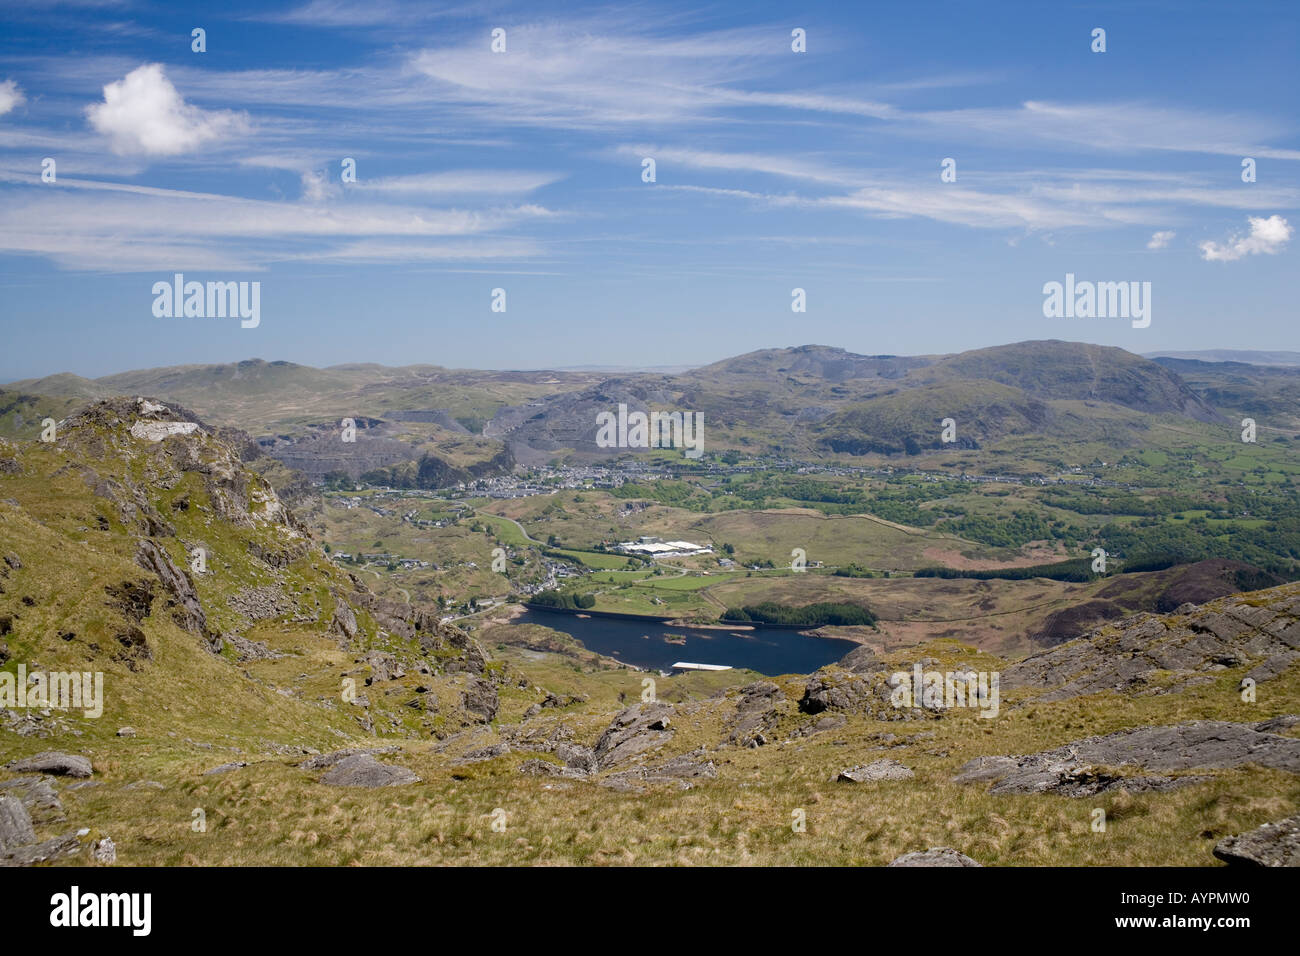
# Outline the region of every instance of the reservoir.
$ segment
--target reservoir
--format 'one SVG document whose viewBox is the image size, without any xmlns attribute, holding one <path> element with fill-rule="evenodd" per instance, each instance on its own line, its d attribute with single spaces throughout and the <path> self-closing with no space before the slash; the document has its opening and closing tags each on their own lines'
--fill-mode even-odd
<svg viewBox="0 0 1300 956">
<path fill-rule="evenodd" d="M 667 671 L 679 661 L 747 668 L 768 676 L 795 673 L 809 673 L 838 660 L 859 645 L 848 640 L 807 636 L 793 630 L 759 628 L 745 631 L 712 630 L 677 628 L 655 621 L 579 617 L 569 613 L 553 613 L 529 609 L 514 620 L 518 623 L 532 623 L 569 634 L 590 650 L 638 667 Z"/>
</svg>

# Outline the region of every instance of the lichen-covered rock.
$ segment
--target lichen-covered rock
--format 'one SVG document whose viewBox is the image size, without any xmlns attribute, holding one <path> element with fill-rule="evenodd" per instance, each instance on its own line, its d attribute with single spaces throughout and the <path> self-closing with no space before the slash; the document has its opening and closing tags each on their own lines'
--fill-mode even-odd
<svg viewBox="0 0 1300 956">
<path fill-rule="evenodd" d="M 1229 864 L 1251 866 L 1278 867 L 1300 867 L 1300 814 L 1279 821 L 1267 823 L 1246 833 L 1228 837 L 1218 843 L 1213 850 L 1215 856 Z"/>
<path fill-rule="evenodd" d="M 1097 768 L 1130 766 L 1149 771 L 1179 771 L 1197 769 L 1223 769 L 1251 763 L 1300 774 L 1300 740 L 1261 731 L 1253 725 L 1218 721 L 1198 721 L 1170 726 L 1148 726 L 1075 741 L 1055 749 L 1026 756 L 984 756 L 967 762 L 953 780 L 959 783 L 993 782 L 990 793 L 1032 793 L 1053 792 L 1078 797 L 1123 788 L 1131 792 L 1174 789 L 1205 778 L 1152 775 L 1126 777 Z"/>
<path fill-rule="evenodd" d="M 867 764 L 841 771 L 836 778 L 837 781 L 857 783 L 872 782 L 884 780 L 893 780 L 910 779 L 915 776 L 914 771 L 897 761 L 890 759 L 880 759 Z"/>
<path fill-rule="evenodd" d="M 1257 682 L 1275 679 L 1300 659 L 1300 584 L 1273 588 L 1269 602 L 1261 603 L 1240 595 L 1223 598 L 1202 606 L 1184 605 L 1165 617 L 1143 613 L 1095 628 L 1073 641 L 1033 655 L 1007 667 L 1002 673 L 1002 687 L 1041 690 L 1041 700 L 1057 700 L 1109 690 L 1134 694 L 1159 694 L 1178 690 L 1207 675 L 1249 663 L 1256 665 L 1249 673 Z"/>
<path fill-rule="evenodd" d="M 466 690 L 462 692 L 462 709 L 473 719 L 482 723 L 489 723 L 495 718 L 499 705 L 499 695 L 496 687 L 492 682 L 476 677 L 471 677 Z"/>
<path fill-rule="evenodd" d="M 11 796 L 0 796 L 0 854 L 35 842 L 36 838 L 31 818 L 21 800 Z"/>
<path fill-rule="evenodd" d="M 939 847 L 905 854 L 894 859 L 886 866 L 893 867 L 981 867 L 982 865 L 971 858 L 951 848 L 945 847 Z"/>
<path fill-rule="evenodd" d="M 418 776 L 408 768 L 380 763 L 371 754 L 359 754 L 342 759 L 321 777 L 321 783 L 333 786 L 341 786 L 375 788 L 403 785 L 419 781 Z"/>
<path fill-rule="evenodd" d="M 674 713 L 673 705 L 657 701 L 650 703 L 638 703 L 627 708 L 618 714 L 597 741 L 593 749 L 598 763 L 603 768 L 613 766 L 626 760 L 637 754 L 659 746 L 671 738 L 671 718 Z"/>
<path fill-rule="evenodd" d="M 89 779 L 93 772 L 90 760 L 86 757 L 55 751 L 47 751 L 28 758 L 13 761 L 7 765 L 7 769 L 20 772 L 35 772 Z"/>
</svg>

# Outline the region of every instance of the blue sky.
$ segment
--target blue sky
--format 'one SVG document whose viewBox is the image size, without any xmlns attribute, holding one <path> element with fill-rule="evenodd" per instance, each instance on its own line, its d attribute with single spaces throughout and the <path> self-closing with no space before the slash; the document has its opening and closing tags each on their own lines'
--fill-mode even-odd
<svg viewBox="0 0 1300 956">
<path fill-rule="evenodd" d="M 205 4 L 55 1 L 0 9 L 0 381 L 67 371 L 93 376 L 134 368 L 259 357 L 322 365 L 354 361 L 492 368 L 695 365 L 755 349 L 818 342 L 876 355 L 945 352 L 1041 337 L 1089 341 L 1137 350 L 1218 348 L 1299 349 L 1295 224 L 1300 217 L 1300 5 L 1288 3 L 774 3 L 409 3 L 393 0 Z M 1123 319 L 1045 319 L 1042 286 L 1069 273 L 1082 280 L 1151 282 L 1152 324 L 1139 330 Z M 155 318 L 151 285 L 178 272 L 195 281 L 261 281 L 261 325 L 245 330 L 235 318 Z M 807 312 L 791 313 L 791 289 L 806 289 Z M 490 311 L 492 289 L 506 289 L 506 313 Z M 341 182 L 343 158 L 356 159 L 357 182 Z M 956 159 L 956 182 L 941 182 L 941 160 Z M 1242 182 L 1242 158 L 1256 159 L 1257 181 Z M 206 52 L 192 52 L 192 28 L 206 30 Z M 792 52 L 792 29 L 806 30 L 806 53 Z M 643 158 L 655 158 L 656 183 L 642 182 Z M 55 159 L 56 181 L 41 181 L 44 158 Z M 1096 27 L 1106 30 L 1106 52 L 1091 51 Z M 490 49 L 496 28 L 505 30 L 505 53 Z"/>
</svg>

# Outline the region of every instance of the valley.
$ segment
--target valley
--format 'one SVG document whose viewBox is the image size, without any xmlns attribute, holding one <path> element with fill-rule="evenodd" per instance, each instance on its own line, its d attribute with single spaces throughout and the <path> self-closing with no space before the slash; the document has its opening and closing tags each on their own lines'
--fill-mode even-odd
<svg viewBox="0 0 1300 956">
<path fill-rule="evenodd" d="M 1300 797 L 1300 487 L 1300 425 L 1277 370 L 1192 368 L 1073 343 L 1024 343 L 955 356 L 868 357 L 816 346 L 765 351 L 677 374 L 449 371 L 426 366 L 313 368 L 261 361 L 138 372 L 93 381 L 61 376 L 0 387 L 0 670 L 96 671 L 106 678 L 102 717 L 49 708 L 0 710 L 0 792 L 24 806 L 34 838 L 0 853 L 7 863 L 86 863 L 107 836 L 120 860 L 145 865 L 478 863 L 885 864 L 906 853 L 948 846 L 983 865 L 1206 865 L 1232 857 L 1223 841 L 1294 813 Z M 701 410 L 708 440 L 698 460 L 673 449 L 600 449 L 593 438 L 598 406 Z M 995 718 L 971 708 L 890 704 L 894 678 L 913 669 L 1002 675 Z M 618 550 L 634 541 L 689 542 L 686 553 Z M 1161 733 L 1190 756 L 1172 766 L 1148 740 Z M 1243 443 L 1237 421 L 1258 416 L 1261 438 Z M 1105 840 L 1088 828 L 1095 806 L 1112 822 Z M 941 441 L 941 419 L 955 420 L 957 441 Z"/>
</svg>

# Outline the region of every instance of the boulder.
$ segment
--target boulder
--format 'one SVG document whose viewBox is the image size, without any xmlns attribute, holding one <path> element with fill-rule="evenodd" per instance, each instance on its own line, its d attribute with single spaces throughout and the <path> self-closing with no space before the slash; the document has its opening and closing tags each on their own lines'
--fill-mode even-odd
<svg viewBox="0 0 1300 956">
<path fill-rule="evenodd" d="M 732 743 L 744 746 L 756 746 L 767 743 L 767 736 L 778 717 L 777 706 L 786 699 L 779 686 L 771 681 L 759 681 L 743 687 L 737 700 L 734 722 L 728 739 Z"/>
<path fill-rule="evenodd" d="M 374 748 L 348 748 L 333 752 L 315 755 L 299 764 L 299 768 L 309 770 L 330 768 L 347 758 L 360 755 L 386 754 L 398 752 L 400 748 L 393 746 Z"/>
<path fill-rule="evenodd" d="M 462 694 L 462 709 L 480 723 L 489 723 L 495 718 L 499 705 L 499 696 L 496 686 L 489 681 L 476 677 L 471 677 L 467 688 Z"/>
<path fill-rule="evenodd" d="M 11 796 L 0 796 L 0 854 L 34 843 L 36 838 L 32 823 L 26 808 L 20 800 Z"/>
<path fill-rule="evenodd" d="M 898 857 L 891 861 L 887 866 L 892 867 L 981 867 L 982 865 L 969 857 L 951 848 L 945 847 L 927 849 L 923 852 L 911 852 Z"/>
<path fill-rule="evenodd" d="M 1218 843 L 1213 850 L 1215 856 L 1231 865 L 1274 867 L 1300 867 L 1300 814 L 1279 821 L 1267 823 L 1248 833 L 1228 837 Z"/>
<path fill-rule="evenodd" d="M 93 772 L 90 760 L 85 757 L 53 751 L 47 751 L 34 756 L 9 763 L 7 769 L 23 772 L 35 772 L 82 778 L 89 778 Z"/>
<path fill-rule="evenodd" d="M 248 766 L 247 762 L 237 761 L 220 765 L 204 772 L 204 776 L 211 775 L 215 775 L 242 768 Z"/>
<path fill-rule="evenodd" d="M 380 651 L 371 651 L 362 656 L 361 661 L 371 667 L 371 674 L 366 679 L 365 683 L 369 685 L 375 682 L 384 682 L 404 677 L 405 673 L 392 653 Z"/>
<path fill-rule="evenodd" d="M 593 750 L 599 766 L 605 768 L 622 762 L 637 754 L 661 745 L 671 737 L 670 720 L 674 710 L 670 703 L 656 702 L 634 704 L 618 714 L 598 739 Z"/>
<path fill-rule="evenodd" d="M 383 764 L 368 754 L 358 754 L 341 760 L 321 777 L 321 783 L 333 786 L 344 786 L 374 788 L 396 786 L 417 782 L 419 778 L 408 768 Z"/>
<path fill-rule="evenodd" d="M 915 776 L 914 771 L 897 761 L 890 759 L 880 759 L 864 765 L 844 770 L 839 773 L 836 780 L 840 782 L 850 782 L 854 783 L 873 782 L 883 780 L 893 780 L 910 779 Z"/>
<path fill-rule="evenodd" d="M 347 603 L 341 599 L 337 601 L 327 633 L 331 636 L 337 638 L 344 647 L 358 635 L 358 626 L 355 614 L 352 609 Z"/>
</svg>

